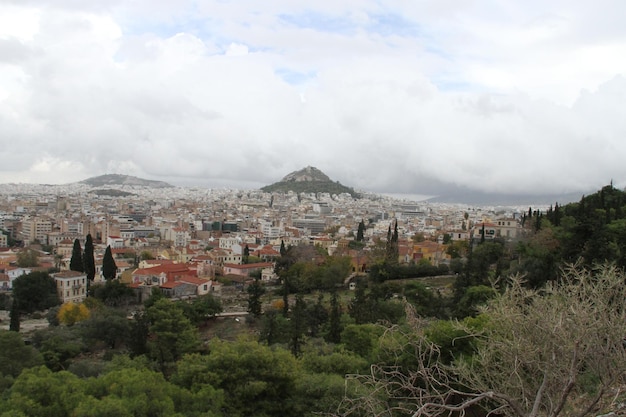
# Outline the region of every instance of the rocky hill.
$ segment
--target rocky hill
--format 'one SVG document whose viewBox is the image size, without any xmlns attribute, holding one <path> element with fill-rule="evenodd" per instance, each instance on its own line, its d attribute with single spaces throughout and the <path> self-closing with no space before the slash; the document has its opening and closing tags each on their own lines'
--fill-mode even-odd
<svg viewBox="0 0 626 417">
<path fill-rule="evenodd" d="M 140 186 L 158 188 L 171 188 L 173 186 L 165 182 L 160 181 L 148 180 L 132 176 L 117 174 L 108 174 L 89 178 L 80 182 L 80 183 L 89 185 L 94 187 L 113 186 Z"/>
<path fill-rule="evenodd" d="M 281 192 L 285 193 L 291 191 L 297 193 L 321 193 L 338 194 L 347 193 L 358 199 L 358 195 L 353 188 L 342 185 L 337 181 L 333 181 L 325 174 L 320 170 L 312 166 L 308 166 L 300 170 L 293 172 L 287 175 L 280 181 L 261 188 L 265 192 Z"/>
</svg>

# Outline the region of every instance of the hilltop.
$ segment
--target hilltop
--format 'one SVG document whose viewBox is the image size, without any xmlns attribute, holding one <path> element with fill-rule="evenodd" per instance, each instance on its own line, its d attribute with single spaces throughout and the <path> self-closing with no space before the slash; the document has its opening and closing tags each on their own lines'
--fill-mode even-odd
<svg viewBox="0 0 626 417">
<path fill-rule="evenodd" d="M 291 191 L 297 193 L 321 193 L 338 194 L 347 193 L 356 198 L 359 197 L 353 188 L 345 186 L 336 181 L 332 180 L 320 170 L 312 166 L 308 166 L 300 170 L 295 171 L 283 177 L 281 181 L 271 184 L 260 189 L 265 192 L 280 192 L 285 193 Z"/>
<path fill-rule="evenodd" d="M 94 177 L 92 177 L 79 182 L 81 183 L 95 187 L 110 186 L 140 186 L 158 188 L 172 188 L 173 186 L 165 182 L 160 181 L 148 180 L 132 176 L 117 174 L 107 174 Z"/>
</svg>

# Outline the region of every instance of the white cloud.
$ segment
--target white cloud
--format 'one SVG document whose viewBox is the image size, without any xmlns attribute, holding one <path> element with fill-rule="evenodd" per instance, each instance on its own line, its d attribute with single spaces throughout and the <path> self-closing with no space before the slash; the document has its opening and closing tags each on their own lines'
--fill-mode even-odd
<svg viewBox="0 0 626 417">
<path fill-rule="evenodd" d="M 626 120 L 622 111 L 626 88 L 626 31 L 616 20 L 621 3 L 611 2 L 589 9 L 584 1 L 558 4 L 503 2 L 496 8 L 481 9 L 479 3 L 436 2 L 427 7 L 403 2 L 325 2 L 304 8 L 292 2 L 272 1 L 259 8 L 255 3 L 203 2 L 199 5 L 169 1 L 102 4 L 66 1 L 53 6 L 33 0 L 0 5 L 0 75 L 0 135 L 3 139 L 1 181 L 69 182 L 112 171 L 198 184 L 266 184 L 307 165 L 314 165 L 342 183 L 369 190 L 418 192 L 433 181 L 495 191 L 578 191 L 600 186 L 611 180 L 626 185 L 626 170 L 620 160 L 625 153 Z"/>
</svg>

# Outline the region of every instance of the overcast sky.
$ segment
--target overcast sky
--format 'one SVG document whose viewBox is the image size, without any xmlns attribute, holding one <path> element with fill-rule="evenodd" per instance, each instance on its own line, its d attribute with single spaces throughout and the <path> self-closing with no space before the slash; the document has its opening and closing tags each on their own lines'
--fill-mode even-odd
<svg viewBox="0 0 626 417">
<path fill-rule="evenodd" d="M 256 188 L 276 181 L 291 172 L 311 164 L 347 186 L 377 192 L 433 193 L 433 188 L 450 184 L 491 192 L 567 192 L 596 189 L 611 182 L 626 187 L 626 4 L 623 0 L 484 0 L 383 1 L 373 0 L 262 1 L 110 0 L 0 0 L 0 182 L 67 183 L 106 173 L 121 173 L 183 185 Z"/>
</svg>

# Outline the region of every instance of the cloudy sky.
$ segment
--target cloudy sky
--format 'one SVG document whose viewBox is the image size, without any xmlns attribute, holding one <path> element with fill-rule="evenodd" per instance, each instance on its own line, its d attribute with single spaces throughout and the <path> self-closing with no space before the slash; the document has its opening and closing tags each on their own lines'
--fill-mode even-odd
<svg viewBox="0 0 626 417">
<path fill-rule="evenodd" d="M 345 185 L 376 192 L 436 193 L 437 188 L 455 185 L 489 192 L 554 193 L 594 189 L 611 182 L 626 187 L 626 4 L 621 0 L 431 0 L 323 0 L 314 1 L 260 0 L 0 0 L 0 182 L 68 183 L 107 173 L 121 173 L 183 185 L 256 188 L 279 180 L 288 173 L 311 164 Z"/>
</svg>

